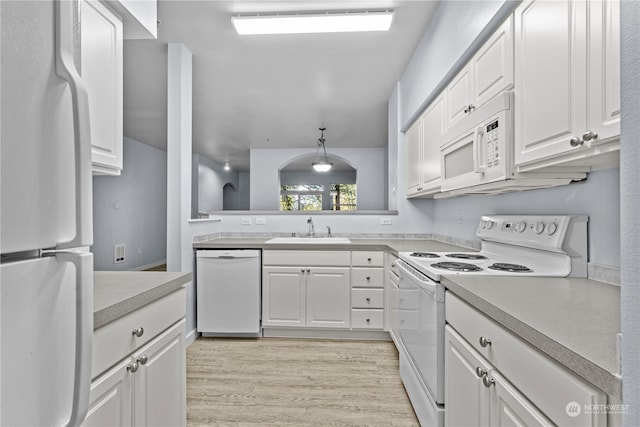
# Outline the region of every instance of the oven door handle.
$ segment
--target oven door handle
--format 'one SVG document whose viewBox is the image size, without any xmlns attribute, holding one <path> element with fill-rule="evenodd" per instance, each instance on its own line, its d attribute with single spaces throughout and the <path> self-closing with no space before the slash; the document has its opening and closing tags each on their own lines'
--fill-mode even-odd
<svg viewBox="0 0 640 427">
<path fill-rule="evenodd" d="M 432 295 L 437 300 L 443 300 L 442 290 L 440 284 L 433 282 L 429 279 L 424 280 L 418 277 L 404 266 L 399 263 L 397 264 L 400 269 L 400 279 L 411 280 L 419 287 L 423 290 Z"/>
<path fill-rule="evenodd" d="M 483 143 L 484 130 L 482 126 L 476 128 L 474 135 L 474 149 L 473 156 L 474 168 L 474 172 L 485 174 L 487 166 L 485 160 L 485 156 L 483 148 Z"/>
</svg>

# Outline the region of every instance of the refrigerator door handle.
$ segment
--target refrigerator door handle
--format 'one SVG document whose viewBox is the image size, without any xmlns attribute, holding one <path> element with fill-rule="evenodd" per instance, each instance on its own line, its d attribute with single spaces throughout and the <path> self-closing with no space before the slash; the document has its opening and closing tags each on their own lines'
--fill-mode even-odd
<svg viewBox="0 0 640 427">
<path fill-rule="evenodd" d="M 60 252 L 53 253 L 60 262 L 69 262 L 75 264 L 76 274 L 76 305 L 75 328 L 75 367 L 72 405 L 70 417 L 66 426 L 78 426 L 83 422 L 88 412 L 91 381 L 92 344 L 93 336 L 93 254 L 85 252 Z"/>
<path fill-rule="evenodd" d="M 85 246 L 89 246 L 93 243 L 92 216 L 92 177 L 90 117 L 88 91 L 77 70 L 74 61 L 74 52 L 76 48 L 75 35 L 80 32 L 79 11 L 79 2 L 63 1 L 56 1 L 56 74 L 69 83 L 72 99 L 74 138 L 75 166 L 75 204 L 76 234 L 74 238 L 67 242 L 61 242 L 55 247 L 62 249 Z"/>
</svg>

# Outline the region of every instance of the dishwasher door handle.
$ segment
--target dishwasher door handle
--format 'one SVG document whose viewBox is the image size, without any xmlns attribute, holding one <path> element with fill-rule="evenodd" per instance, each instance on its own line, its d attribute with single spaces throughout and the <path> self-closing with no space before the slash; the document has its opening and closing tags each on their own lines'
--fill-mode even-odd
<svg viewBox="0 0 640 427">
<path fill-rule="evenodd" d="M 221 255 L 217 258 L 224 259 L 235 259 L 236 257 L 232 255 Z"/>
</svg>

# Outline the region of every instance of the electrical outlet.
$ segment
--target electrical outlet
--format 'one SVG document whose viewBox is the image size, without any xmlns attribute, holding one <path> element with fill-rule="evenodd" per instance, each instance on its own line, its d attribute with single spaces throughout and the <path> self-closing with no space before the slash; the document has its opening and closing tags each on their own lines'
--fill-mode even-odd
<svg viewBox="0 0 640 427">
<path fill-rule="evenodd" d="M 459 209 L 458 208 L 456 216 L 456 220 L 457 224 L 461 224 L 463 221 L 462 211 Z"/>
<path fill-rule="evenodd" d="M 381 225 L 391 225 L 392 223 L 392 222 L 391 218 L 382 218 L 381 221 Z"/>
<path fill-rule="evenodd" d="M 242 218 L 241 220 L 241 224 L 244 225 L 251 225 L 252 223 L 251 218 Z"/>
<path fill-rule="evenodd" d="M 265 225 L 266 223 L 266 219 L 264 218 L 256 218 L 255 222 L 257 226 L 258 225 Z"/>
<path fill-rule="evenodd" d="M 121 263 L 125 261 L 125 245 L 123 244 L 118 244 L 114 246 L 114 263 Z"/>
</svg>

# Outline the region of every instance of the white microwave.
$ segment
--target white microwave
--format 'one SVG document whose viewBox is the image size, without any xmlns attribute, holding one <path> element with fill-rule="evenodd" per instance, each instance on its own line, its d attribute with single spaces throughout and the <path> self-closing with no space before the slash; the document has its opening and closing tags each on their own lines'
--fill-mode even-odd
<svg viewBox="0 0 640 427">
<path fill-rule="evenodd" d="M 514 116 L 513 111 L 514 97 L 513 92 L 503 92 L 477 109 L 468 117 L 464 119 L 448 132 L 446 136 L 453 136 L 441 148 L 441 191 L 445 192 L 475 186 L 486 183 L 508 180 L 514 175 L 513 146 L 514 131 L 513 126 Z"/>
</svg>

